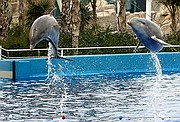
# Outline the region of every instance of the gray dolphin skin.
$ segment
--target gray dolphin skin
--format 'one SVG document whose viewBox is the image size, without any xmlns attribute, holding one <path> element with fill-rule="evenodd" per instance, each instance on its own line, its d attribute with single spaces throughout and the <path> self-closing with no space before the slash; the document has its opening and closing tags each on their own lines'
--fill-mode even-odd
<svg viewBox="0 0 180 122">
<path fill-rule="evenodd" d="M 129 21 L 126 23 L 131 27 L 133 31 L 136 35 L 140 41 L 137 46 L 135 50 L 136 50 L 141 43 L 148 49 L 152 52 L 160 52 L 158 51 L 162 50 L 163 46 L 171 46 L 171 45 L 163 41 L 163 37 L 159 26 L 155 23 L 151 21 L 144 18 L 135 18 L 137 17 L 133 18 Z"/>
<path fill-rule="evenodd" d="M 30 44 L 30 48 L 31 50 L 34 49 L 35 46 L 40 42 L 44 40 L 49 41 L 52 45 L 55 52 L 55 56 L 56 58 L 58 54 L 57 53 L 58 44 L 59 40 L 59 27 L 57 22 L 53 16 L 49 14 L 50 15 L 45 15 L 41 16 L 34 21 L 31 27 L 29 35 Z"/>
<path fill-rule="evenodd" d="M 51 43 L 53 50 L 53 55 L 52 57 L 58 58 L 62 58 L 67 60 L 71 60 L 66 58 L 65 58 L 58 55 L 58 45 L 60 32 L 59 31 L 59 26 L 57 22 L 53 16 L 52 14 L 47 14 L 49 15 L 45 15 L 41 16 L 34 21 L 30 29 L 29 37 L 30 43 L 30 49 L 33 50 L 38 43 L 44 40 L 45 41 L 47 41 Z"/>
</svg>

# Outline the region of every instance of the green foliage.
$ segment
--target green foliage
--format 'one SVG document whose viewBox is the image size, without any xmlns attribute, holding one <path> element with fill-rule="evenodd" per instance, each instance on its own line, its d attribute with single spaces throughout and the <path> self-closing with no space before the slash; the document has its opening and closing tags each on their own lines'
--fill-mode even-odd
<svg viewBox="0 0 180 122">
<path fill-rule="evenodd" d="M 101 27 L 97 26 L 93 26 L 93 27 L 87 29 L 81 32 L 79 42 L 79 46 L 82 47 L 97 47 L 114 46 L 123 46 L 132 45 L 136 45 L 136 41 L 137 41 L 132 35 L 125 32 L 126 33 L 114 33 L 109 27 L 105 29 Z M 79 51 L 80 54 L 94 54 L 99 53 L 97 54 L 108 53 L 125 53 L 132 52 L 132 48 L 131 50 L 127 49 L 100 49 L 98 50 L 87 50 Z"/>
<path fill-rule="evenodd" d="M 79 47 L 97 47 L 114 46 L 123 46 L 132 45 L 136 45 L 137 41 L 134 37 L 134 36 L 125 32 L 126 33 L 114 33 L 113 30 L 108 27 L 109 28 L 103 28 L 99 26 L 92 26 L 94 27 L 87 28 L 80 32 L 79 43 Z M 132 49 L 100 49 L 96 50 L 79 50 L 79 54 L 95 54 L 119 53 L 128 53 L 132 52 Z M 72 34 L 65 34 L 61 33 L 59 47 L 71 47 Z M 65 55 L 69 55 L 73 54 L 72 50 L 67 52 L 65 52 Z"/>
<path fill-rule="evenodd" d="M 59 47 L 63 47 L 63 48 L 67 47 L 71 47 L 72 45 L 72 34 L 70 33 L 66 33 L 66 34 L 62 32 L 61 31 L 60 36 Z"/>
<path fill-rule="evenodd" d="M 161 3 L 167 6 L 167 5 L 170 6 L 180 6 L 180 1 L 178 0 L 159 0 L 160 2 Z"/>
<path fill-rule="evenodd" d="M 28 31 L 27 31 L 22 27 L 18 25 L 15 25 L 14 27 L 10 29 L 8 33 L 7 38 L 6 40 L 0 41 L 0 45 L 3 45 L 1 46 L 7 49 L 11 49 L 16 48 L 18 49 L 23 48 L 27 48 L 29 46 L 28 37 Z M 22 55 L 22 51 L 21 53 L 14 53 L 11 55 L 9 56 L 17 56 Z M 4 55 L 8 55 L 10 54 L 6 54 Z"/>
<path fill-rule="evenodd" d="M 114 46 L 131 45 L 135 45 L 136 41 L 133 36 L 125 32 L 126 33 L 113 33 L 113 29 L 112 31 L 109 27 L 105 29 L 101 28 L 103 27 L 95 26 L 97 27 L 93 27 L 85 30 L 86 31 L 81 32 L 81 36 L 79 37 L 81 37 L 79 41 L 80 41 L 79 44 L 80 42 L 80 47 L 89 46 Z"/>
<path fill-rule="evenodd" d="M 165 42 L 168 42 L 169 44 L 176 45 L 180 45 L 180 34 L 176 33 L 178 34 L 175 34 L 169 35 L 165 37 Z M 169 47 L 171 48 L 165 48 L 161 51 L 166 51 L 164 52 L 171 51 L 180 51 L 180 48 L 173 48 Z"/>
<path fill-rule="evenodd" d="M 5 40 L 0 40 L 0 46 L 1 44 L 3 48 L 10 49 L 29 49 L 29 40 L 28 36 L 29 34 L 29 30 L 28 30 L 22 26 L 16 25 L 14 25 L 9 31 L 7 37 L 7 39 Z M 23 56 L 27 55 L 25 56 L 37 55 L 37 52 L 34 52 L 31 51 L 27 52 L 13 52 L 9 55 L 12 56 Z M 45 41 L 41 42 L 41 43 L 37 45 L 37 48 L 46 48 L 48 46 L 46 41 Z M 5 55 L 7 55 L 6 53 Z M 44 55 L 43 53 L 42 55 Z"/>
<path fill-rule="evenodd" d="M 29 48 L 29 30 L 23 27 L 24 26 L 15 25 L 9 30 L 8 34 L 7 39 L 8 40 L 0 41 L 0 46 L 1 44 L 4 48 L 11 49 L 20 49 Z M 48 46 L 47 42 L 45 41 L 41 42 L 37 45 L 37 48 L 44 48 Z"/>
<path fill-rule="evenodd" d="M 11 49 L 16 48 L 27 48 L 29 46 L 28 37 L 28 31 L 23 28 L 22 26 L 16 25 L 10 29 L 7 36 L 7 40 L 1 41 L 0 44 L 5 48 Z"/>
<path fill-rule="evenodd" d="M 165 39 L 165 41 L 173 45 L 180 45 L 180 34 L 171 34 L 173 35 L 168 35 Z"/>
<path fill-rule="evenodd" d="M 31 0 L 27 0 L 28 6 L 28 8 L 26 12 L 26 24 L 30 29 L 30 27 L 34 21 L 34 20 L 43 15 L 44 15 L 45 12 L 50 9 L 51 5 L 50 7 L 50 1 L 48 0 L 41 0 L 37 3 L 36 3 Z"/>
<path fill-rule="evenodd" d="M 137 41 L 134 37 L 134 36 L 128 33 L 117 33 L 113 32 L 113 30 L 108 27 L 109 28 L 104 28 L 97 26 L 92 26 L 94 27 L 84 29 L 80 34 L 79 41 L 79 47 L 92 47 L 119 46 L 136 45 Z M 28 37 L 29 31 L 20 26 L 17 25 L 10 29 L 10 30 L 8 34 L 8 37 L 6 41 L 0 41 L 0 45 L 1 45 L 5 48 L 10 49 L 29 48 L 29 41 Z M 83 54 L 87 55 L 92 54 L 105 54 L 112 53 L 110 54 L 125 53 L 132 53 L 133 49 L 98 49 L 93 50 L 79 50 L 79 54 Z M 71 33 L 67 34 L 65 34 L 61 33 L 59 45 L 62 48 L 71 47 L 71 43 L 72 37 Z M 180 34 L 175 34 L 177 35 L 170 35 L 165 38 L 165 41 L 171 44 L 176 45 L 180 45 Z M 22 55 L 25 56 L 37 55 L 37 52 L 29 51 L 30 52 L 26 52 L 12 53 L 11 56 L 18 56 Z M 43 41 L 38 44 L 36 48 L 46 48 L 48 47 L 48 43 L 47 41 Z M 175 49 L 172 48 L 165 48 L 161 51 L 179 51 L 180 49 L 173 50 Z M 71 55 L 74 53 L 71 51 L 65 51 L 65 55 Z M 147 52 L 147 49 L 138 49 L 138 52 Z M 47 51 L 40 54 L 43 55 L 47 55 Z"/>
<path fill-rule="evenodd" d="M 85 4 L 81 3 L 80 5 L 81 17 L 81 23 L 80 30 L 82 30 L 86 27 L 85 26 L 89 25 L 89 23 L 92 18 L 92 12 L 90 10 Z"/>
<path fill-rule="evenodd" d="M 85 5 L 86 5 L 91 1 L 89 0 L 81 0 L 80 2 Z"/>
</svg>

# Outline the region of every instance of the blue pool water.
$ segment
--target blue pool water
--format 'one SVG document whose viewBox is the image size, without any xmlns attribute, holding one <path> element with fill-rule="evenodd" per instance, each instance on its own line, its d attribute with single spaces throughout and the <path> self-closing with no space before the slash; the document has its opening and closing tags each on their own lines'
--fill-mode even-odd
<svg viewBox="0 0 180 122">
<path fill-rule="evenodd" d="M 19 81 L 15 82 L 10 80 L 0 79 L 0 121 L 8 121 L 19 122 L 23 121 L 32 122 L 102 122 L 166 122 L 180 122 L 180 73 L 163 73 L 161 80 L 157 81 L 157 76 L 154 74 L 131 73 L 127 74 L 103 74 L 87 76 L 60 77 L 55 74 L 51 77 L 43 79 L 25 81 Z M 65 115 L 65 120 L 61 119 L 61 115 Z M 122 121 L 118 118 L 122 116 Z"/>
</svg>

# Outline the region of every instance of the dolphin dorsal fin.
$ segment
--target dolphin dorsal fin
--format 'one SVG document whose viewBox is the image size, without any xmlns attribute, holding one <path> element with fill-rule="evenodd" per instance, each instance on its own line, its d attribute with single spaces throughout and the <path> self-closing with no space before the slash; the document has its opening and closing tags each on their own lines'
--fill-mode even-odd
<svg viewBox="0 0 180 122">
<path fill-rule="evenodd" d="M 54 7 L 53 10 L 48 14 L 51 16 L 53 16 L 53 12 L 58 8 Z"/>
</svg>

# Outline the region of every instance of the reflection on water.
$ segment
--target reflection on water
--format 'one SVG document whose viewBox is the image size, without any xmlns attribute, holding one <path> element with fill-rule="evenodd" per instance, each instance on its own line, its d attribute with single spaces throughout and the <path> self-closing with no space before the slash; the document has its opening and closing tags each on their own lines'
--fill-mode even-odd
<svg viewBox="0 0 180 122">
<path fill-rule="evenodd" d="M 166 74 L 162 75 L 162 80 L 157 84 L 156 79 L 157 78 L 149 74 L 137 75 L 139 74 L 119 74 L 101 75 L 81 77 L 63 77 L 49 78 L 46 80 L 42 80 L 20 81 L 16 82 L 5 80 L 0 79 L 0 121 L 8 121 L 13 120 L 18 122 L 21 120 L 30 122 L 39 121 L 37 122 L 46 121 L 50 121 L 57 122 L 61 121 L 72 122 L 101 122 L 99 121 L 116 122 L 120 121 L 127 122 L 155 122 L 153 121 L 162 122 L 180 122 L 180 74 Z M 157 118 L 154 120 L 154 113 L 152 102 L 153 98 L 157 101 L 154 107 L 156 111 Z M 62 113 L 65 115 L 66 119 L 62 120 L 61 117 Z M 123 116 L 123 120 L 119 120 L 119 116 Z M 158 90 L 153 89 L 156 87 Z"/>
</svg>

